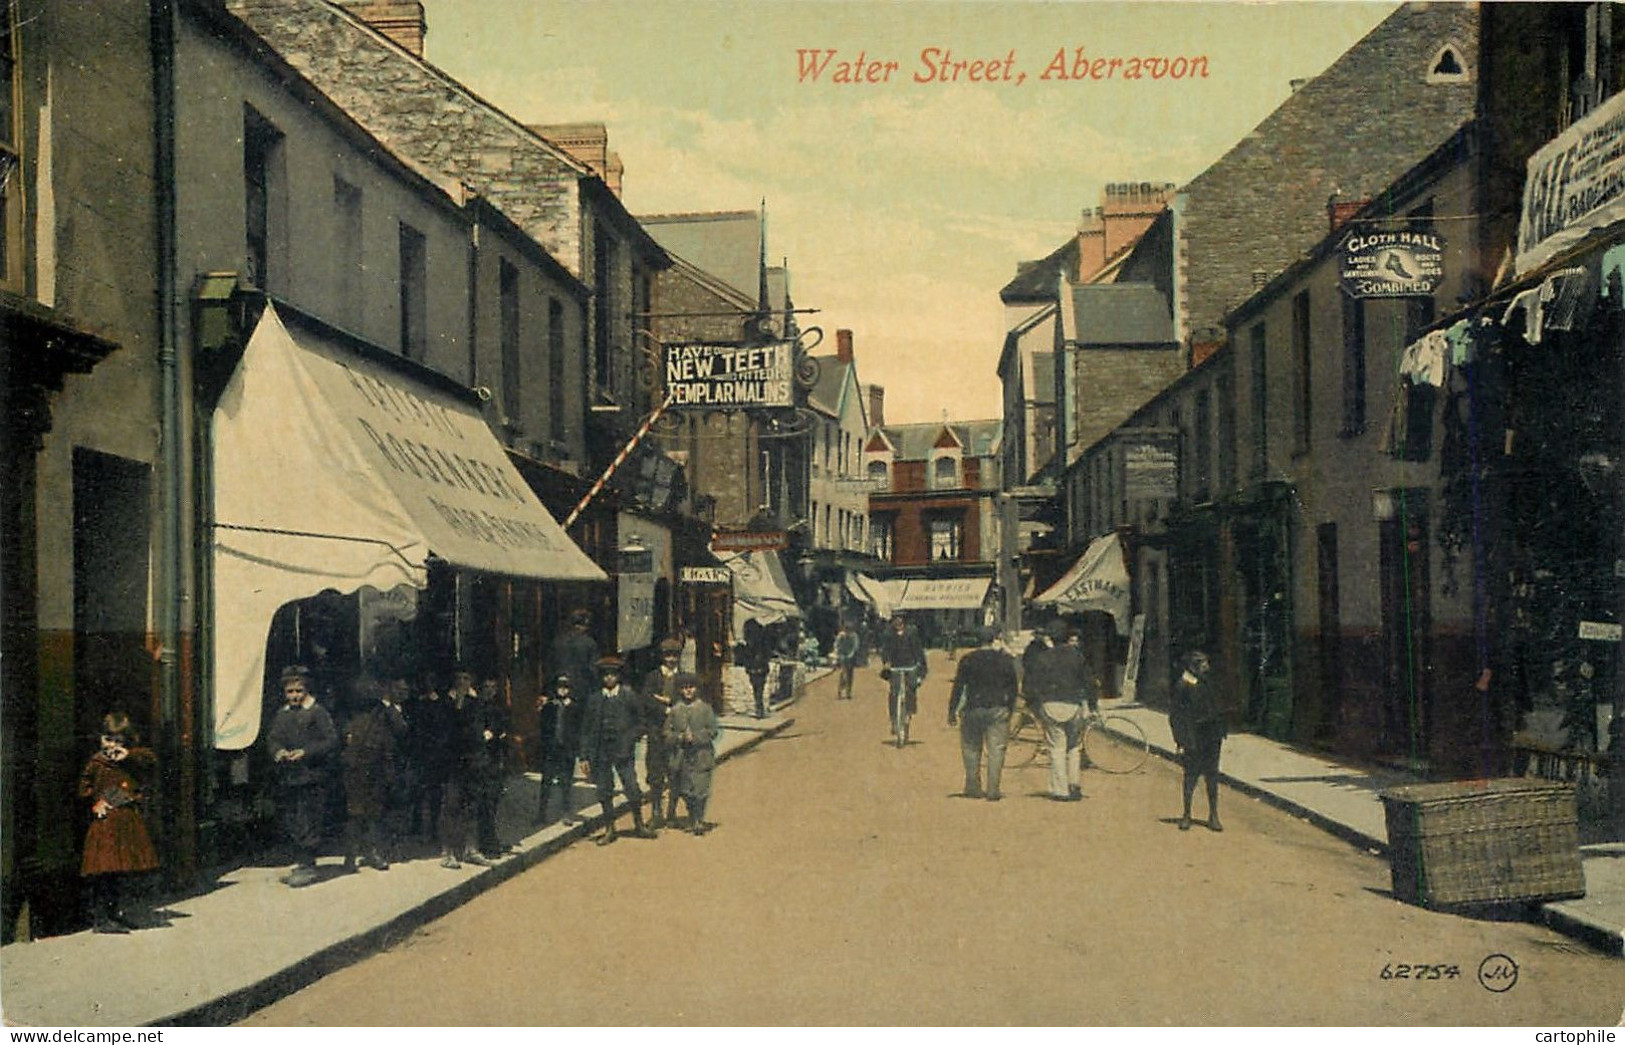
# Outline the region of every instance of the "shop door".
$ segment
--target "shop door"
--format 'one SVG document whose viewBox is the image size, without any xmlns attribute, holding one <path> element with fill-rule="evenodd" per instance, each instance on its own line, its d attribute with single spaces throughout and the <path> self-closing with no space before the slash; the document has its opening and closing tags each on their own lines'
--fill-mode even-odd
<svg viewBox="0 0 1625 1045">
<path fill-rule="evenodd" d="M 1385 687 L 1380 742 L 1381 753 L 1419 763 L 1426 760 L 1430 724 L 1431 666 L 1430 656 L 1431 610 L 1428 509 L 1425 491 L 1397 490 L 1392 493 L 1392 517 L 1379 521 L 1382 628 Z"/>
<path fill-rule="evenodd" d="M 153 691 L 152 660 L 146 653 L 147 595 L 149 587 L 150 497 L 150 468 L 147 464 L 80 448 L 73 452 L 74 639 L 73 643 L 74 691 L 78 704 L 75 723 L 81 736 L 95 737 L 99 718 L 115 704 L 131 714 L 151 738 L 156 735 L 151 696 Z"/>
<path fill-rule="evenodd" d="M 1243 677 L 1247 686 L 1246 720 L 1250 728 L 1272 739 L 1288 739 L 1292 736 L 1294 710 L 1291 662 L 1291 610 L 1288 581 L 1290 574 L 1290 538 L 1284 518 L 1274 512 L 1254 519 L 1249 525 L 1238 527 L 1239 559 L 1245 591 L 1243 614 Z"/>
</svg>

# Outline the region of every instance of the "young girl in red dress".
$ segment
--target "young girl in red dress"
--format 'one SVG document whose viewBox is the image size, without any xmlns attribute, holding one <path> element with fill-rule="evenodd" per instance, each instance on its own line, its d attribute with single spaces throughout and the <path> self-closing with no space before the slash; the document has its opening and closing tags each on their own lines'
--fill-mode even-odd
<svg viewBox="0 0 1625 1045">
<path fill-rule="evenodd" d="M 79 780 L 79 795 L 91 802 L 91 821 L 85 837 L 81 874 L 87 883 L 94 931 L 101 933 L 126 933 L 135 927 L 122 910 L 128 876 L 157 869 L 159 863 L 141 812 L 157 761 L 153 751 L 140 745 L 127 714 L 115 711 L 104 716 L 99 751 L 86 763 Z"/>
</svg>

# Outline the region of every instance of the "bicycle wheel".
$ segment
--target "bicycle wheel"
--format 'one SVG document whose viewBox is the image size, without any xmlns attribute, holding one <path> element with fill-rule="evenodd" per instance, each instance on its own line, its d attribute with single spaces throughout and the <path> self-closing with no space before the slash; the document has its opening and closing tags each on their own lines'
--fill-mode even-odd
<svg viewBox="0 0 1625 1045">
<path fill-rule="evenodd" d="M 1045 751 L 1045 740 L 1041 726 L 1030 711 L 1019 709 L 1012 714 L 1006 746 L 1006 765 L 1019 768 L 1031 765 Z"/>
<path fill-rule="evenodd" d="M 1149 747 L 1144 731 L 1132 718 L 1116 714 L 1107 714 L 1093 719 L 1086 728 L 1081 742 L 1087 765 L 1110 774 L 1127 774 L 1138 771 L 1147 760 Z"/>
</svg>

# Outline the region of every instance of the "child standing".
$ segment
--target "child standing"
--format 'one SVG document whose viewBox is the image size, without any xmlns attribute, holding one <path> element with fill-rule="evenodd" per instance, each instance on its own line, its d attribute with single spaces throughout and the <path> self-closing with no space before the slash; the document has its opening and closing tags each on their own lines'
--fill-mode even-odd
<svg viewBox="0 0 1625 1045">
<path fill-rule="evenodd" d="M 717 719 L 710 705 L 697 699 L 699 684 L 697 676 L 691 673 L 681 673 L 676 680 L 680 701 L 667 716 L 664 729 L 672 755 L 674 791 L 682 796 L 689 815 L 688 829 L 695 835 L 702 835 L 713 826 L 704 819 L 715 761 L 714 744 L 717 733 Z"/>
<path fill-rule="evenodd" d="M 125 883 L 130 875 L 154 870 L 160 865 L 140 810 L 156 765 L 155 753 L 139 744 L 128 715 L 115 711 L 103 717 L 99 751 L 86 763 L 79 780 L 79 796 L 91 800 L 92 819 L 86 833 L 81 871 L 88 888 L 94 932 L 103 933 L 126 933 L 137 927 L 123 913 Z"/>
</svg>

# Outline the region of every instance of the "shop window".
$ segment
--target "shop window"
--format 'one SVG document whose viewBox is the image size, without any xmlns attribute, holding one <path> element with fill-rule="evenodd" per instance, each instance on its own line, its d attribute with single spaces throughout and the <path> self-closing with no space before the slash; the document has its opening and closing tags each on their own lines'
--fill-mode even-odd
<svg viewBox="0 0 1625 1045">
<path fill-rule="evenodd" d="M 930 557 L 931 561 L 957 561 L 961 558 L 963 528 L 961 520 L 954 518 L 939 518 L 929 521 Z"/>
<path fill-rule="evenodd" d="M 399 227 L 399 295 L 400 351 L 406 358 L 419 361 L 424 358 L 426 346 L 426 243 L 423 234 L 403 222 Z"/>
<path fill-rule="evenodd" d="M 21 108 L 15 33 L 9 3 L 0 3 L 0 286 L 17 290 L 22 280 L 21 247 L 22 198 L 21 139 L 17 124 Z"/>
</svg>

